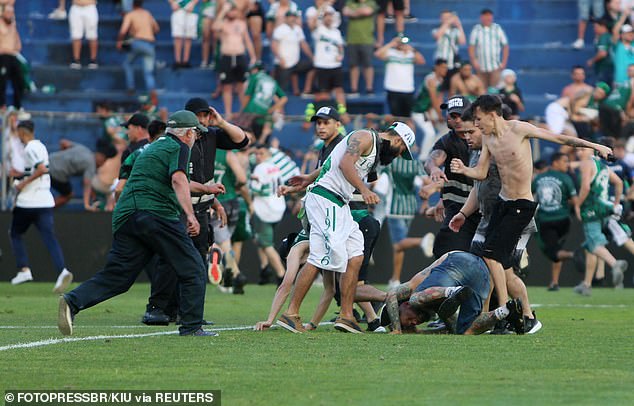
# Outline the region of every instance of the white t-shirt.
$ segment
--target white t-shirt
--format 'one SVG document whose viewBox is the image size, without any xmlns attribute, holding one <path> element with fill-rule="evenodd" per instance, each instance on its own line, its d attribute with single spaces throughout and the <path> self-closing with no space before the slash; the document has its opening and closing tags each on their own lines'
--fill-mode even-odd
<svg viewBox="0 0 634 406">
<path fill-rule="evenodd" d="M 415 91 L 414 76 L 414 63 L 415 53 L 410 50 L 405 53 L 394 48 L 390 48 L 387 53 L 386 68 L 384 79 L 384 88 L 389 91 L 407 93 L 412 93 Z"/>
<path fill-rule="evenodd" d="M 307 22 L 311 19 L 317 17 L 318 21 L 317 25 L 319 26 L 323 25 L 323 13 L 320 13 L 316 7 L 312 6 L 305 10 L 305 17 Z M 338 11 L 335 11 L 333 15 L 333 21 L 332 28 L 339 28 L 341 24 L 342 20 L 341 15 Z"/>
<path fill-rule="evenodd" d="M 565 128 L 569 117 L 568 113 L 565 108 L 556 102 L 550 102 L 545 111 L 545 120 L 550 131 L 556 134 L 561 134 Z"/>
<path fill-rule="evenodd" d="M 44 208 L 55 207 L 54 199 L 50 189 L 50 175 L 46 173 L 36 179 L 25 187 L 17 196 L 16 207 L 27 208 Z M 25 176 L 31 176 L 37 166 L 42 163 L 48 168 L 49 162 L 48 153 L 46 147 L 38 140 L 31 140 L 26 145 L 24 150 L 25 154 Z"/>
<path fill-rule="evenodd" d="M 278 197 L 276 192 L 281 183 L 281 177 L 282 173 L 279 167 L 275 165 L 273 161 L 270 159 L 255 166 L 252 174 L 255 179 L 251 180 L 249 186 L 253 194 L 253 206 L 255 214 L 261 220 L 267 223 L 278 223 L 282 218 L 286 208 L 285 200 L 283 196 Z"/>
<path fill-rule="evenodd" d="M 353 193 L 355 189 L 347 180 L 343 174 L 339 166 L 345 154 L 350 136 L 355 132 L 352 132 L 337 144 L 324 163 L 315 184 L 319 185 L 337 194 L 347 203 L 353 198 Z M 360 178 L 362 179 L 366 178 L 377 158 L 376 141 L 377 134 L 373 131 L 371 131 L 373 135 L 373 144 L 371 152 L 367 156 L 362 156 L 355 162 L 355 167 Z"/>
<path fill-rule="evenodd" d="M 342 62 L 337 60 L 339 53 L 339 46 L 345 45 L 340 31 L 336 28 L 328 28 L 322 25 L 315 29 L 312 34 L 315 48 L 314 57 L 314 67 L 324 69 L 334 69 L 342 66 Z"/>
<path fill-rule="evenodd" d="M 279 50 L 278 52 L 285 62 L 285 68 L 290 68 L 294 66 L 299 62 L 300 58 L 301 43 L 305 38 L 302 28 L 296 24 L 292 27 L 285 23 L 275 28 L 273 32 L 273 40 L 279 42 Z M 275 64 L 279 63 L 278 58 L 275 58 Z"/>
</svg>

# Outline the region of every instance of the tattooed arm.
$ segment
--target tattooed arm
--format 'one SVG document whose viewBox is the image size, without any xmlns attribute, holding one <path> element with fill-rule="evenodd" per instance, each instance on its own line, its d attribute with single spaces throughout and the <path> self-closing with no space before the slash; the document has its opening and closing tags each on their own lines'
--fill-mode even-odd
<svg viewBox="0 0 634 406">
<path fill-rule="evenodd" d="M 556 134 L 545 129 L 539 128 L 528 123 L 518 122 L 516 125 L 516 129 L 520 132 L 531 138 L 536 138 L 574 147 L 590 148 L 598 152 L 602 158 L 607 159 L 610 154 L 612 154 L 612 149 L 603 145 L 587 141 L 583 139 L 560 134 Z"/>
<path fill-rule="evenodd" d="M 493 311 L 489 312 L 483 313 L 477 317 L 469 328 L 465 331 L 464 335 L 476 335 L 481 334 L 488 330 L 492 328 L 498 320 L 495 316 Z"/>
<path fill-rule="evenodd" d="M 447 155 L 445 151 L 440 149 L 434 149 L 426 160 L 424 165 L 424 169 L 434 182 L 441 180 L 447 181 L 447 178 L 444 172 L 440 167 L 444 165 L 447 158 Z"/>
<path fill-rule="evenodd" d="M 349 136 L 347 140 L 347 147 L 344 155 L 339 165 L 340 170 L 347 181 L 360 192 L 366 204 L 375 204 L 379 203 L 379 199 L 377 195 L 368 188 L 365 183 L 360 177 L 355 166 L 360 157 L 370 152 L 373 146 L 373 138 L 370 132 L 361 130 L 354 133 Z"/>
<path fill-rule="evenodd" d="M 401 301 L 409 298 L 412 292 L 412 290 L 409 284 L 405 283 L 400 285 L 393 290 L 387 294 L 386 303 L 386 308 L 391 321 L 391 328 L 393 332 L 401 332 L 401 328 L 399 308 L 399 301 Z"/>
</svg>

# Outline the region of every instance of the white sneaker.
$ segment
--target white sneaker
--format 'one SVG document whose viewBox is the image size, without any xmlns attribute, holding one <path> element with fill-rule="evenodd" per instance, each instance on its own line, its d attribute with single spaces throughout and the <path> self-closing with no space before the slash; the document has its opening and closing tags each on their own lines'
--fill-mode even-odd
<svg viewBox="0 0 634 406">
<path fill-rule="evenodd" d="M 388 289 L 392 289 L 398 287 L 400 285 L 400 281 L 396 280 L 389 280 L 388 285 Z"/>
<path fill-rule="evenodd" d="M 66 10 L 62 9 L 56 8 L 48 15 L 48 18 L 54 20 L 64 20 L 67 18 L 67 14 Z"/>
<path fill-rule="evenodd" d="M 66 269 L 64 269 L 59 275 L 53 290 L 54 293 L 60 294 L 64 293 L 73 280 L 73 274 Z"/>
<path fill-rule="evenodd" d="M 30 269 L 28 268 L 24 268 L 25 270 L 18 271 L 16 275 L 11 281 L 11 285 L 16 285 L 31 281 L 33 280 L 32 274 Z"/>
<path fill-rule="evenodd" d="M 433 248 L 435 240 L 435 236 L 434 234 L 430 232 L 425 235 L 422 239 L 420 246 L 423 251 L 424 255 L 427 257 L 432 257 L 433 255 Z"/>
<path fill-rule="evenodd" d="M 579 38 L 573 42 L 572 47 L 577 50 L 584 48 L 585 44 L 584 40 Z"/>
</svg>

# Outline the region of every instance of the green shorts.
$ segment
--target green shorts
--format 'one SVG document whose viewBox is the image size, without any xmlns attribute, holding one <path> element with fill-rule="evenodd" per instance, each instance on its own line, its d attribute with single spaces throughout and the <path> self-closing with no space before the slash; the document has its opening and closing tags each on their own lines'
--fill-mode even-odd
<svg viewBox="0 0 634 406">
<path fill-rule="evenodd" d="M 273 246 L 274 234 L 274 223 L 267 223 L 261 220 L 256 216 L 254 216 L 252 222 L 253 220 L 253 225 L 254 237 L 257 245 L 261 248 L 265 248 Z"/>
<path fill-rule="evenodd" d="M 583 227 L 585 238 L 585 242 L 581 245 L 588 251 L 592 253 L 599 247 L 607 245 L 608 241 L 606 237 L 602 231 L 602 221 L 598 220 L 597 221 L 583 222 Z"/>
<path fill-rule="evenodd" d="M 241 242 L 249 240 L 252 238 L 252 231 L 250 223 L 250 216 L 246 207 L 243 201 L 241 199 L 237 223 L 236 223 L 234 231 L 231 238 L 232 242 Z"/>
</svg>

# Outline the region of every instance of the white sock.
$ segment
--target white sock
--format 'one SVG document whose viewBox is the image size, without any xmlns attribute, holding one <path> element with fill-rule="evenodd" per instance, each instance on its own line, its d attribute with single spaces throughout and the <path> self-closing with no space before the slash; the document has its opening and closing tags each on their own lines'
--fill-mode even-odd
<svg viewBox="0 0 634 406">
<path fill-rule="evenodd" d="M 456 287 L 447 287 L 445 290 L 445 296 L 447 297 L 451 296 L 454 292 L 461 288 L 460 286 Z"/>
<path fill-rule="evenodd" d="M 509 309 L 506 306 L 502 306 L 495 309 L 494 312 L 495 317 L 499 320 L 505 319 L 510 313 Z"/>
<path fill-rule="evenodd" d="M 60 274 L 61 275 L 71 274 L 70 273 L 70 271 L 68 269 L 64 268 Z"/>
</svg>

